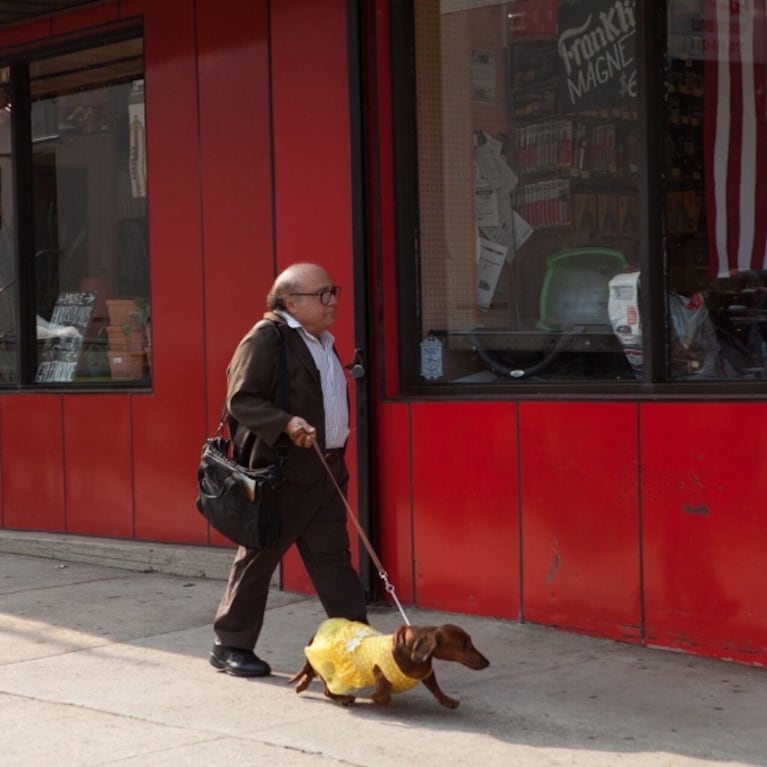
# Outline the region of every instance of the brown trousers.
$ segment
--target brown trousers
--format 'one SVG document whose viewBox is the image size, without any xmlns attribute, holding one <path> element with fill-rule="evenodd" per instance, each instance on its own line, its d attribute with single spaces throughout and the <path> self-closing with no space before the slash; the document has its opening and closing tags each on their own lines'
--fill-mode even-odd
<svg viewBox="0 0 767 767">
<path fill-rule="evenodd" d="M 228 582 L 213 623 L 217 641 L 224 645 L 249 650 L 254 648 L 262 628 L 272 575 L 286 551 L 295 543 L 323 607 L 328 617 L 341 617 L 367 622 L 364 591 L 351 562 L 350 545 L 346 524 L 346 508 L 324 469 L 320 481 L 309 486 L 285 482 L 278 490 L 281 513 L 281 530 L 279 538 L 270 546 L 259 551 L 238 547 L 230 572 Z M 338 484 L 345 491 L 349 476 L 342 457 L 328 464 Z"/>
</svg>

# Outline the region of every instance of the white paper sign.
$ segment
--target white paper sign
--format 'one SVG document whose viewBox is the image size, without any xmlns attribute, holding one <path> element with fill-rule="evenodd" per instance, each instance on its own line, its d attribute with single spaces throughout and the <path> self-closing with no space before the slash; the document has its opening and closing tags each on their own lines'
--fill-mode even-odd
<svg viewBox="0 0 767 767">
<path fill-rule="evenodd" d="M 508 250 L 506 246 L 480 237 L 477 260 L 477 303 L 480 308 L 486 309 L 490 308 L 502 268 L 505 263 Z"/>
<path fill-rule="evenodd" d="M 472 54 L 472 96 L 474 101 L 479 102 L 491 103 L 495 101 L 496 91 L 496 59 L 493 51 L 484 49 L 473 49 Z"/>
<path fill-rule="evenodd" d="M 421 361 L 421 376 L 427 380 L 437 380 L 443 376 L 443 344 L 437 337 L 429 335 L 420 343 Z"/>
<path fill-rule="evenodd" d="M 475 213 L 477 226 L 482 227 L 496 227 L 500 225 L 499 210 L 499 200 L 498 195 L 495 189 L 483 180 L 479 180 L 475 187 Z"/>
</svg>

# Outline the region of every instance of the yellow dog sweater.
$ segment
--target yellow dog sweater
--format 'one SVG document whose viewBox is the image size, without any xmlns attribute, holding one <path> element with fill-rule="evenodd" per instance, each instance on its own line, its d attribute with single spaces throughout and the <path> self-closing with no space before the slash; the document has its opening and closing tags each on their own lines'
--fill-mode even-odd
<svg viewBox="0 0 767 767">
<path fill-rule="evenodd" d="M 340 618 L 332 618 L 324 621 L 319 627 L 310 645 L 305 648 L 305 654 L 315 671 L 325 682 L 330 693 L 346 696 L 356 690 L 375 685 L 374 666 L 378 666 L 385 677 L 392 684 L 392 692 L 404 692 L 416 686 L 420 680 L 404 675 L 394 660 L 392 650 L 392 634 L 384 635 L 372 629 L 369 625 Z"/>
</svg>

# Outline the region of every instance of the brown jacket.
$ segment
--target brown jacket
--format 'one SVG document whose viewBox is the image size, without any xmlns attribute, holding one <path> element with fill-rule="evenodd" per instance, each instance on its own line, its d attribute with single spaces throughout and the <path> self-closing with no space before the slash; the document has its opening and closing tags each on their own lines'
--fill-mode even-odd
<svg viewBox="0 0 767 767">
<path fill-rule="evenodd" d="M 279 315 L 269 312 L 243 337 L 234 353 L 227 370 L 227 410 L 239 426 L 233 430 L 236 457 L 242 464 L 258 467 L 274 463 L 279 451 L 287 454 L 282 473 L 286 480 L 299 484 L 311 484 L 319 479 L 323 467 L 314 449 L 295 447 L 283 432 L 292 415 L 300 416 L 317 429 L 318 446 L 325 450 L 325 418 L 319 373 L 309 350 L 297 331 L 290 328 Z M 280 346 L 284 342 L 287 377 L 287 410 L 279 407 L 280 398 L 278 388 Z"/>
</svg>

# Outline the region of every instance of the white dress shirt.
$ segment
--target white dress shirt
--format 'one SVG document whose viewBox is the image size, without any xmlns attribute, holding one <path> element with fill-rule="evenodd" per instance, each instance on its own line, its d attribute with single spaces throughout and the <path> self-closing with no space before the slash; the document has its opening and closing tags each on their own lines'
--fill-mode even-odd
<svg viewBox="0 0 767 767">
<path fill-rule="evenodd" d="M 308 348 L 316 365 L 320 378 L 325 416 L 325 449 L 342 448 L 346 443 L 350 432 L 347 393 L 347 386 L 344 370 L 334 350 L 334 336 L 326 329 L 319 339 L 307 331 L 294 317 L 284 310 L 279 310 L 278 313 L 290 327 L 297 330 Z"/>
</svg>

